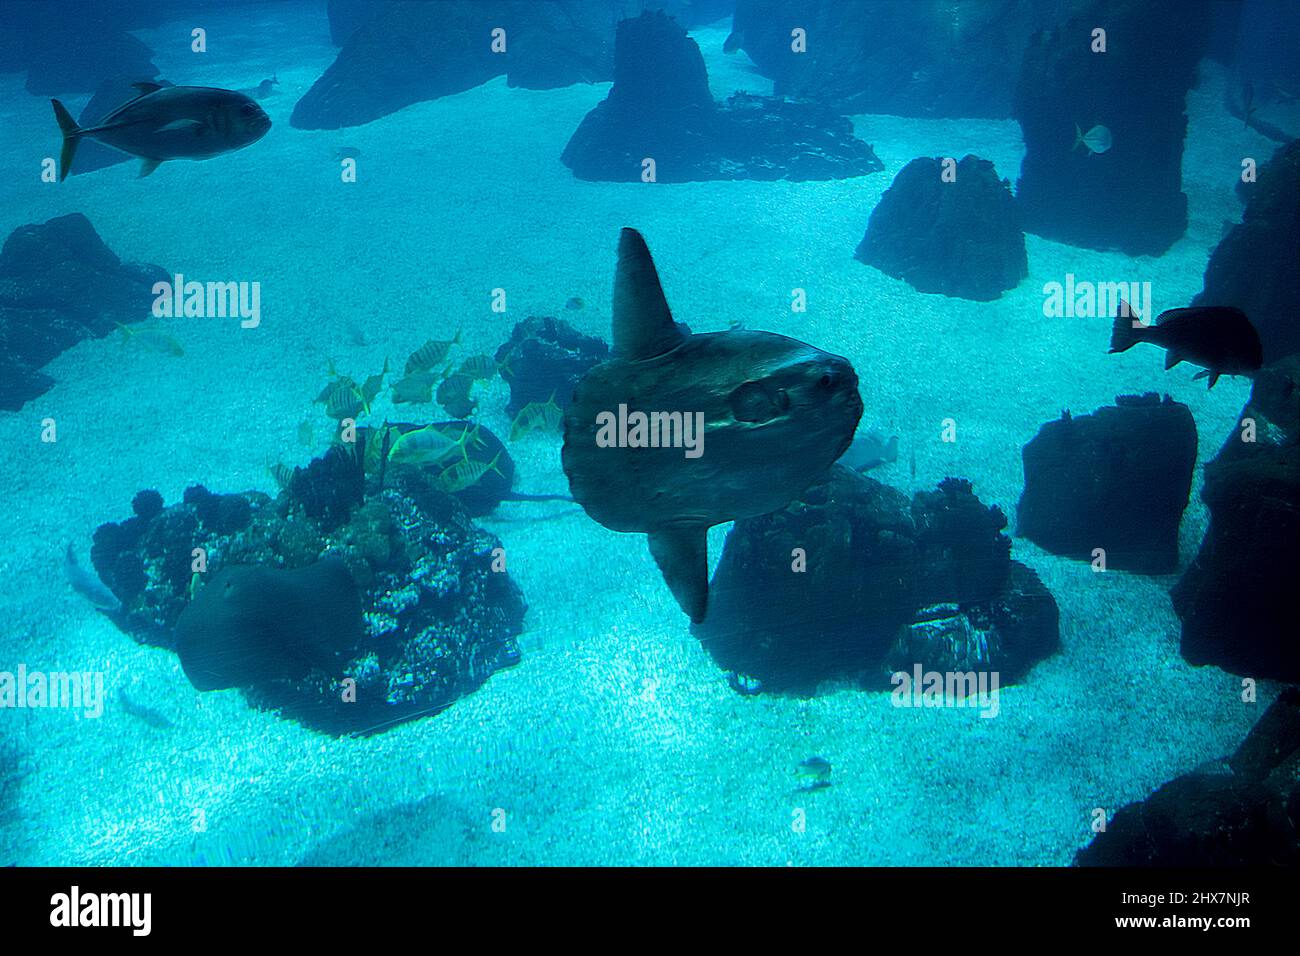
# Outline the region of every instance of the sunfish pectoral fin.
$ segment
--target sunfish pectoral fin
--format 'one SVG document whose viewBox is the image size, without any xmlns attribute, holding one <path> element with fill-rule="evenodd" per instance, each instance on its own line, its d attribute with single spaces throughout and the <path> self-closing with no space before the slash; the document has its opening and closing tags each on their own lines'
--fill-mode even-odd
<svg viewBox="0 0 1300 956">
<path fill-rule="evenodd" d="M 152 174 L 161 163 L 162 159 L 142 158 L 142 161 L 139 173 L 139 178 L 143 178 Z"/>
<path fill-rule="evenodd" d="M 667 353 L 681 344 L 685 338 L 674 322 L 662 290 L 655 266 L 643 237 L 633 228 L 622 228 L 620 235 L 613 304 L 613 341 L 615 354 L 620 358 L 633 361 L 651 358 Z"/>
<path fill-rule="evenodd" d="M 678 604 L 694 623 L 699 624 L 705 617 L 708 600 L 707 527 L 693 526 L 651 532 L 648 534 L 650 550 Z"/>
</svg>

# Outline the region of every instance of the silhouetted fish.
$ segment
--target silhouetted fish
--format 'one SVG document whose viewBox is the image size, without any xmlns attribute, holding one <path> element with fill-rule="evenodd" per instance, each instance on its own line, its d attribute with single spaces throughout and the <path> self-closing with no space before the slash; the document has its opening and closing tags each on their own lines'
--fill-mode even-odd
<svg viewBox="0 0 1300 956">
<path fill-rule="evenodd" d="M 1093 127 L 1085 133 L 1081 131 L 1080 127 L 1076 123 L 1076 139 L 1073 145 L 1072 150 L 1083 144 L 1090 154 L 1097 154 L 1104 153 L 1112 147 L 1113 143 L 1112 134 L 1108 128 L 1100 124 Z"/>
<path fill-rule="evenodd" d="M 565 418 L 562 463 L 575 499 L 594 520 L 614 531 L 647 533 L 650 550 L 680 607 L 697 623 L 705 617 L 708 595 L 707 530 L 712 525 L 779 510 L 820 476 L 848 447 L 862 412 L 857 376 L 847 360 L 785 336 L 752 330 L 690 335 L 673 321 L 646 243 L 637 231 L 625 227 L 620 236 L 613 302 L 614 358 L 590 370 L 577 384 Z"/>
<path fill-rule="evenodd" d="M 1123 352 L 1142 341 L 1167 349 L 1166 370 L 1185 360 L 1205 368 L 1193 378 L 1209 377 L 1208 387 L 1212 388 L 1222 374 L 1249 375 L 1262 366 L 1262 347 L 1257 331 L 1240 309 L 1226 306 L 1204 306 L 1172 309 L 1161 313 L 1154 325 L 1143 324 L 1127 303 L 1121 300 L 1112 331 L 1110 353 Z"/>
<path fill-rule="evenodd" d="M 240 92 L 214 88 L 165 85 L 153 82 L 132 84 L 141 94 L 115 109 L 93 127 L 81 128 L 57 98 L 51 101 L 63 138 L 60 166 L 60 180 L 65 179 L 70 171 L 77 146 L 82 137 L 88 137 L 140 158 L 142 162 L 140 176 L 147 176 L 162 162 L 175 159 L 201 160 L 245 147 L 261 138 L 271 126 L 271 120 L 254 100 Z"/>
<path fill-rule="evenodd" d="M 857 433 L 849 447 L 840 458 L 839 462 L 852 469 L 862 473 L 884 464 L 891 463 L 897 460 L 898 444 L 898 436 L 891 436 L 887 441 L 881 433 L 869 430 Z"/>
</svg>

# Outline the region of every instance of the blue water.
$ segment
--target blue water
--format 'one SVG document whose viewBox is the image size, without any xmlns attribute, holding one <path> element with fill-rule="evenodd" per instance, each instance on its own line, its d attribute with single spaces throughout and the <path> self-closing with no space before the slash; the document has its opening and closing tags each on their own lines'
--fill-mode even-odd
<svg viewBox="0 0 1300 956">
<path fill-rule="evenodd" d="M 924 292 L 852 257 L 882 194 L 913 158 L 980 156 L 1014 187 L 1027 146 L 1011 112 L 979 116 L 847 112 L 853 133 L 875 151 L 881 171 L 832 180 L 581 181 L 558 159 L 581 121 L 609 95 L 611 74 L 534 90 L 496 76 L 341 129 L 297 129 L 290 115 L 339 55 L 322 2 L 165 5 L 133 15 L 89 1 L 59 4 L 59 17 L 122 29 L 148 48 L 159 77 L 178 84 L 247 90 L 274 76 L 274 93 L 256 101 L 272 122 L 264 138 L 202 162 L 171 160 L 141 179 L 136 159 L 48 182 L 60 141 L 50 97 L 79 117 L 97 83 L 61 75 L 33 94 L 21 56 L 0 44 L 0 234 L 80 212 L 115 256 L 202 281 L 258 283 L 261 307 L 254 328 L 221 316 L 139 318 L 158 338 L 82 337 L 40 367 L 53 383 L 1 417 L 0 512 L 0 670 L 97 675 L 103 707 L 0 707 L 0 862 L 24 865 L 355 865 L 1066 865 L 1092 837 L 1093 812 L 1142 799 L 1167 780 L 1232 751 L 1277 691 L 1262 680 L 1256 705 L 1241 704 L 1239 676 L 1184 661 L 1169 590 L 1196 555 L 1208 524 L 1201 469 L 1235 427 L 1252 382 L 1227 376 L 1210 392 L 1187 363 L 1165 373 L 1154 349 L 1108 356 L 1110 317 L 1044 318 L 1044 285 L 1078 279 L 1150 282 L 1155 310 L 1187 304 L 1201 290 L 1206 259 L 1243 206 L 1231 187 L 1243 153 L 1265 160 L 1278 145 L 1224 108 L 1240 79 L 1207 52 L 1188 96 L 1181 187 L 1188 200 L 1187 228 L 1159 255 L 1095 249 L 1027 232 L 1027 275 L 991 302 Z M 565 500 L 507 502 L 472 521 L 504 548 L 507 572 L 526 604 L 511 655 L 463 686 L 444 709 L 358 735 L 327 733 L 231 688 L 197 691 L 174 650 L 140 641 L 66 583 L 66 545 L 88 567 L 95 528 L 130 517 L 136 492 L 154 488 L 171 507 L 196 483 L 218 494 L 281 493 L 272 472 L 323 456 L 337 426 L 314 400 L 335 374 L 363 378 L 393 368 L 359 425 L 456 419 L 437 404 L 394 405 L 388 387 L 422 343 L 461 336 L 446 362 L 493 354 L 528 316 L 557 316 L 584 334 L 611 342 L 617 238 L 626 225 L 645 235 L 675 318 L 696 333 L 759 330 L 787 335 L 853 362 L 864 407 L 861 427 L 899 438 L 898 455 L 869 476 L 907 497 L 956 475 L 1012 519 L 1025 482 L 1020 449 L 1065 408 L 1082 415 L 1125 395 L 1157 390 L 1188 406 L 1200 437 L 1173 573 L 1105 572 L 1015 536 L 1010 555 L 1036 573 L 1060 607 L 1060 648 L 1002 691 L 996 720 L 972 708 L 897 708 L 888 689 L 858 687 L 851 666 L 807 693 L 744 693 L 693 632 L 639 535 L 611 531 Z M 508 384 L 498 374 L 475 386 L 471 420 L 505 441 L 518 493 L 569 495 L 558 430 L 512 435 Z M 687 18 L 718 101 L 739 90 L 770 97 L 775 85 L 745 51 L 723 53 L 733 20 L 721 2 Z M 48 7 L 13 4 L 0 24 L 11 40 Z M 957 44 L 971 3 L 933 5 Z M 829 786 L 810 787 L 800 764 L 816 756 L 830 763 Z M 708 530 L 709 562 L 717 567 L 730 524 Z M 1284 102 L 1261 104 L 1273 124 L 1295 123 Z"/>
</svg>

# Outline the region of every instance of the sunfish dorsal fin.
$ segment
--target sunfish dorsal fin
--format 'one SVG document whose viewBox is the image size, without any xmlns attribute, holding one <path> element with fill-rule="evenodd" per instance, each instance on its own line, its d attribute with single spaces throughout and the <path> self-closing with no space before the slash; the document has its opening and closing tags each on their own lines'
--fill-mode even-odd
<svg viewBox="0 0 1300 956">
<path fill-rule="evenodd" d="M 650 551 L 680 607 L 696 625 L 703 620 L 707 611 L 708 595 L 707 527 L 700 525 L 653 531 L 648 534 Z"/>
<path fill-rule="evenodd" d="M 632 361 L 647 359 L 667 353 L 681 344 L 685 338 L 674 322 L 662 290 L 655 266 L 643 237 L 635 229 L 623 228 L 620 235 L 613 304 L 613 328 L 614 350 L 617 357 Z"/>
</svg>

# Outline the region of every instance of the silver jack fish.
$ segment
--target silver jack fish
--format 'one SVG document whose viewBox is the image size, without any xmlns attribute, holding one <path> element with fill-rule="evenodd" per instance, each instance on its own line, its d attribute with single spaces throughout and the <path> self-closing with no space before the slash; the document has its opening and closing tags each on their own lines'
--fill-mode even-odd
<svg viewBox="0 0 1300 956">
<path fill-rule="evenodd" d="M 243 148 L 259 140 L 271 128 L 270 118 L 254 100 L 242 93 L 224 89 L 151 83 L 132 84 L 141 94 L 115 109 L 93 127 L 81 128 L 57 98 L 51 101 L 63 138 L 60 160 L 60 181 L 69 175 L 76 149 L 82 137 L 88 137 L 142 159 L 140 176 L 148 176 L 162 162 L 175 159 L 202 160 Z"/>
</svg>

